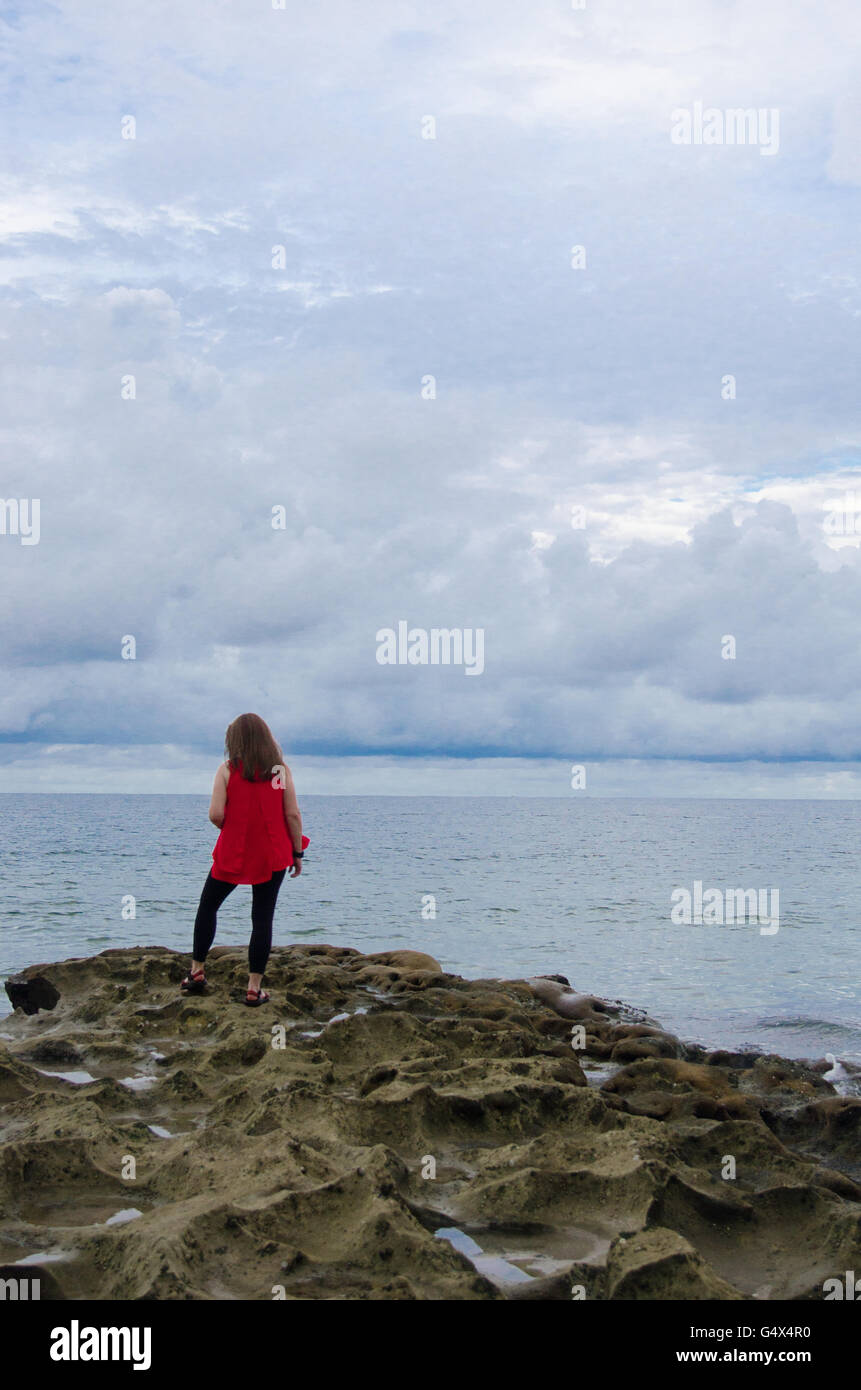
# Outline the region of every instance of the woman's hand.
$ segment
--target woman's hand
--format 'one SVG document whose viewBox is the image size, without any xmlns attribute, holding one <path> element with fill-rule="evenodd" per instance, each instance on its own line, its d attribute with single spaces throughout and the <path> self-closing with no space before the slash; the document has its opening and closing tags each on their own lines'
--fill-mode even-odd
<svg viewBox="0 0 861 1390">
<path fill-rule="evenodd" d="M 300 876 L 302 869 L 302 859 L 296 859 L 289 870 L 289 877 L 294 878 Z"/>
</svg>

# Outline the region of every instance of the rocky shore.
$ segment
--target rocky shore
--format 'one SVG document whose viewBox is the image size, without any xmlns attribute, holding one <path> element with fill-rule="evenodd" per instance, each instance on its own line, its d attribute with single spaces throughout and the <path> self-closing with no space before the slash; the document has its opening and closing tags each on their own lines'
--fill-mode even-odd
<svg viewBox="0 0 861 1390">
<path fill-rule="evenodd" d="M 291 946 L 274 951 L 265 979 L 273 1002 L 257 1010 L 244 1008 L 245 954 L 229 947 L 212 951 L 207 995 L 185 999 L 177 992 L 188 958 L 161 947 L 127 949 L 31 968 L 5 985 L 16 1012 L 0 1021 L 0 1276 L 39 1276 L 43 1298 L 178 1299 L 822 1299 L 824 1281 L 861 1268 L 861 1098 L 856 1077 L 839 1093 L 824 1076 L 826 1062 L 800 1063 L 754 1053 L 711 1052 L 685 1044 L 633 1010 L 575 993 L 561 976 L 528 981 L 462 980 L 417 951 L 363 954 L 331 946 Z"/>
</svg>

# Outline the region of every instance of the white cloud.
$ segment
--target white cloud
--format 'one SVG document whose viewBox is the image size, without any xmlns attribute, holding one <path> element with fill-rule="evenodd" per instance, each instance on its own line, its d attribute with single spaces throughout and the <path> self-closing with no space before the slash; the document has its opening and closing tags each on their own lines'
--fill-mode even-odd
<svg viewBox="0 0 861 1390">
<path fill-rule="evenodd" d="M 854 5 L 635 3 L 535 10 L 511 0 L 417 12 L 411 3 L 291 8 L 152 5 L 102 13 L 62 1 L 49 12 L 23 12 L 13 39 L 27 79 L 7 113 L 19 159 L 0 187 L 0 385 L 5 497 L 41 497 L 42 538 L 37 548 L 0 536 L 5 604 L 0 623 L 7 673 L 0 699 L 0 734 L 76 745 L 209 747 L 240 708 L 261 705 L 311 754 L 500 753 L 522 758 L 829 758 L 848 764 L 859 754 L 858 661 L 847 636 L 859 607 L 859 544 L 822 527 L 825 502 L 860 485 L 855 354 L 861 268 L 851 201 L 859 110 L 851 75 L 861 16 Z M 420 669 L 386 672 L 374 662 L 373 632 L 403 618 L 416 625 L 484 628 L 487 672 L 475 681 Z M 668 139 L 669 111 L 696 98 L 718 106 L 777 105 L 782 113 L 779 160 L 736 149 L 675 149 Z M 829 795 L 854 783 L 850 766 L 806 783 Z M 138 662 L 120 661 L 124 633 L 138 638 Z M 120 139 L 121 114 L 136 115 L 137 140 Z M 739 639 L 735 663 L 719 656 L 724 633 Z M 436 114 L 437 140 L 420 139 L 424 114 Z M 737 377 L 737 400 L 721 399 L 724 374 Z M 272 531 L 272 506 L 286 507 L 287 530 Z M 570 268 L 573 244 L 586 246 L 586 268 Z M 135 375 L 136 400 L 121 399 L 120 380 Z M 272 245 L 285 246 L 285 270 L 272 270 Z M 426 376 L 437 378 L 436 399 L 421 398 Z"/>
</svg>

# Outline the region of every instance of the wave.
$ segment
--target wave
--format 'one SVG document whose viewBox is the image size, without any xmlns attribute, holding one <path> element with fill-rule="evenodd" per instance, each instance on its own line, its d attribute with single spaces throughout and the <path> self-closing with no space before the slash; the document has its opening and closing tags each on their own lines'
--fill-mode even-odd
<svg viewBox="0 0 861 1390">
<path fill-rule="evenodd" d="M 827 1037 L 843 1037 L 854 1040 L 861 1035 L 861 1028 L 826 1020 L 804 1016 L 778 1018 L 762 1018 L 757 1020 L 756 1026 L 763 1029 L 780 1030 L 790 1030 L 798 1032 L 808 1032 Z"/>
</svg>

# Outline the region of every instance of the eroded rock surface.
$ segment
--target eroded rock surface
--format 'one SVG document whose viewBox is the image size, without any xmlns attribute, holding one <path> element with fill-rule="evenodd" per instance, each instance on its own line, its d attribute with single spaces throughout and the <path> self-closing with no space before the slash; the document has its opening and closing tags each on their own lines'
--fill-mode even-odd
<svg viewBox="0 0 861 1390">
<path fill-rule="evenodd" d="M 0 1021 L 0 1265 L 45 1272 L 44 1297 L 119 1299 L 338 1299 L 571 1299 L 573 1289 L 598 1299 L 820 1298 L 824 1279 L 861 1267 L 861 1097 L 838 1094 L 816 1067 L 750 1053 L 711 1053 L 685 1045 L 642 1015 L 573 990 L 565 979 L 467 981 L 444 973 L 432 956 L 406 950 L 372 954 L 328 946 L 292 946 L 274 951 L 266 977 L 273 1003 L 255 1011 L 244 1006 L 245 952 L 217 947 L 209 960 L 209 993 L 188 999 L 177 992 L 188 958 L 160 947 L 107 951 L 96 957 L 33 967 L 15 979 L 16 1014 Z"/>
</svg>

